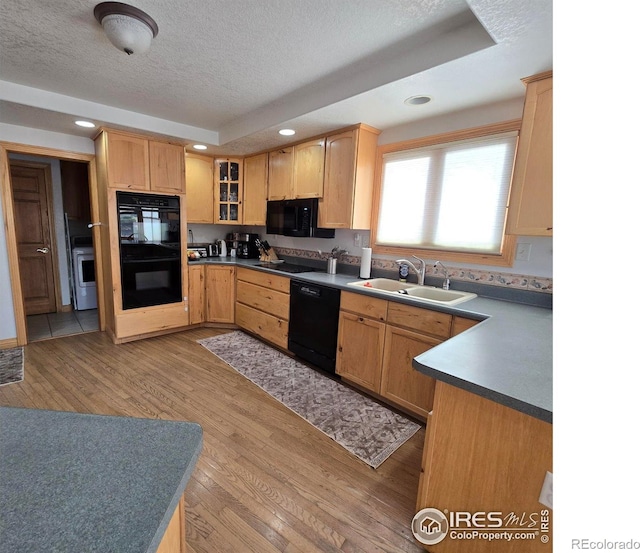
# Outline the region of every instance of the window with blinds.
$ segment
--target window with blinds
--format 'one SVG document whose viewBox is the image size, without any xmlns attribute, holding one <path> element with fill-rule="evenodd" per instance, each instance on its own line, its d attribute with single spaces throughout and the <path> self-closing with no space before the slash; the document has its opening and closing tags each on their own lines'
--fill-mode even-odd
<svg viewBox="0 0 640 553">
<path fill-rule="evenodd" d="M 375 245 L 416 249 L 474 253 L 491 255 L 500 254 L 503 243 L 508 198 L 518 132 L 510 132 L 498 135 L 387 153 L 382 155 L 382 167 L 380 201 L 375 238 Z"/>
</svg>

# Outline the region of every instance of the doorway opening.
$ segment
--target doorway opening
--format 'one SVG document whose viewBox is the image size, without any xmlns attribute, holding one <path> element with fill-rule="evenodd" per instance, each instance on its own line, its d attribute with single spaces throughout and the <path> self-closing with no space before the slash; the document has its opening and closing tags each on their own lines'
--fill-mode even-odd
<svg viewBox="0 0 640 553">
<path fill-rule="evenodd" d="M 28 343 L 35 341 L 99 330 L 99 325 L 92 230 L 88 226 L 91 221 L 89 166 L 86 162 L 11 153 L 9 159 L 18 260 Z"/>
</svg>

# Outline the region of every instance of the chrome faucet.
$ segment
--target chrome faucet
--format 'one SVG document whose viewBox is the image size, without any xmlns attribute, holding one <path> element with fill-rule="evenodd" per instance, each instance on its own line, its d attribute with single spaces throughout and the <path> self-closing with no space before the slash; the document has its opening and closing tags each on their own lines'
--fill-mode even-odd
<svg viewBox="0 0 640 553">
<path fill-rule="evenodd" d="M 442 288 L 445 290 L 449 290 L 450 282 L 448 269 L 439 261 L 436 261 L 435 265 L 434 263 L 434 268 L 437 270 L 438 265 L 440 265 L 444 274 L 444 278 Z"/>
<path fill-rule="evenodd" d="M 420 270 L 410 261 L 405 259 L 399 259 L 395 261 L 398 264 L 405 264 L 412 268 L 417 276 L 419 285 L 424 285 L 425 276 L 426 268 L 426 262 L 418 257 L 414 255 L 412 257 L 419 261 L 420 265 Z"/>
</svg>

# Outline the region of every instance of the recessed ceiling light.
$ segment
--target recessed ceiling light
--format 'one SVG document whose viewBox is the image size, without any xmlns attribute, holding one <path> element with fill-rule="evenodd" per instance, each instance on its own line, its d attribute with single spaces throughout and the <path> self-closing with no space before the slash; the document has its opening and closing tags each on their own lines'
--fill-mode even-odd
<svg viewBox="0 0 640 553">
<path fill-rule="evenodd" d="M 93 128 L 96 126 L 93 122 L 81 120 L 77 120 L 76 122 L 75 120 L 75 124 L 81 127 L 88 128 Z"/>
<path fill-rule="evenodd" d="M 413 96 L 406 99 L 404 102 L 407 105 L 415 106 L 418 105 L 423 105 L 431 101 L 431 97 L 424 95 L 416 95 L 418 96 Z"/>
<path fill-rule="evenodd" d="M 278 133 L 284 136 L 291 136 L 295 134 L 295 130 L 291 129 L 281 129 Z"/>
<path fill-rule="evenodd" d="M 195 144 L 194 146 L 193 144 L 193 148 L 197 150 L 207 150 L 207 146 L 202 144 Z"/>
</svg>

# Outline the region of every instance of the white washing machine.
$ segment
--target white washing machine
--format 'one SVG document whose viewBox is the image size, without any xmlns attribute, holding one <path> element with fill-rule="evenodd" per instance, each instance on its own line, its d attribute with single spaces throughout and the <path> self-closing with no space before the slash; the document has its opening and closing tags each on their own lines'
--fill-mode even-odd
<svg viewBox="0 0 640 553">
<path fill-rule="evenodd" d="M 79 310 L 97 309 L 97 304 L 94 257 L 94 251 L 92 246 L 77 246 L 72 249 L 72 259 L 74 278 L 74 309 Z"/>
</svg>

